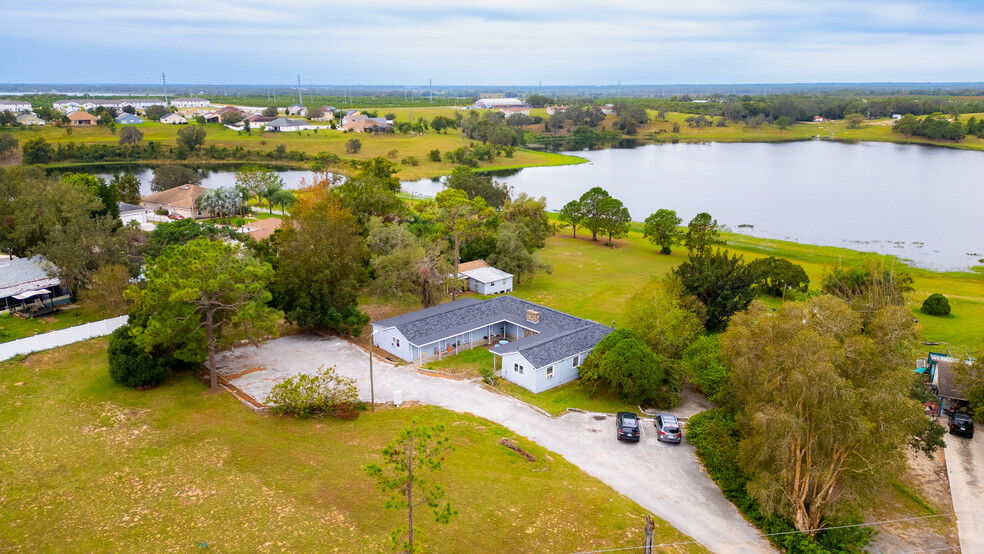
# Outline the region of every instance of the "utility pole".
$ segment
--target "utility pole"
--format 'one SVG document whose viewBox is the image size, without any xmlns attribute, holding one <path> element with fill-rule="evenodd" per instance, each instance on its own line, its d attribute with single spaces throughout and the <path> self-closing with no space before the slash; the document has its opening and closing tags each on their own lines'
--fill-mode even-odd
<svg viewBox="0 0 984 554">
<path fill-rule="evenodd" d="M 433 98 L 432 81 L 433 80 L 429 79 L 429 87 L 430 103 L 433 103 Z"/>
<path fill-rule="evenodd" d="M 303 105 L 301 89 L 300 84 L 300 77 L 298 73 L 297 77 L 298 91 L 298 103 L 299 105 Z"/>
<path fill-rule="evenodd" d="M 165 74 L 162 72 L 162 81 L 165 99 L 165 104 L 169 104 L 168 99 L 166 84 Z"/>
</svg>

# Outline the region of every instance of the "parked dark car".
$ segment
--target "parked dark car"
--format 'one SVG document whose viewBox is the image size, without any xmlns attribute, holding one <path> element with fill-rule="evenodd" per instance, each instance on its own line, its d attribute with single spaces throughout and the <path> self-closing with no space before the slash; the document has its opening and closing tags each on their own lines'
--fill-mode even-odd
<svg viewBox="0 0 984 554">
<path fill-rule="evenodd" d="M 663 442 L 680 443 L 682 438 L 679 420 L 674 415 L 666 414 L 659 414 L 654 419 L 654 425 L 657 431 L 657 437 L 658 441 Z"/>
<path fill-rule="evenodd" d="M 638 416 L 636 414 L 628 412 L 618 412 L 616 416 L 617 437 L 619 441 L 626 440 L 639 442 L 641 433 Z"/>
<path fill-rule="evenodd" d="M 948 419 L 950 434 L 959 434 L 967 436 L 969 438 L 973 438 L 974 432 L 974 423 L 972 417 L 966 414 L 960 413 L 951 413 Z"/>
</svg>

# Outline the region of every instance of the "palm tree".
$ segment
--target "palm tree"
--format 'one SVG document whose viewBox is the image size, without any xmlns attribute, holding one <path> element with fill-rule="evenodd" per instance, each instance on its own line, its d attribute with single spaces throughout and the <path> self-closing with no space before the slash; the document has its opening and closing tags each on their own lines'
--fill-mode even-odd
<svg viewBox="0 0 984 554">
<path fill-rule="evenodd" d="M 268 202 L 271 206 L 270 213 L 272 213 L 272 205 L 280 205 L 282 215 L 284 215 L 286 207 L 290 207 L 296 200 L 296 196 L 291 191 L 279 189 L 267 197 Z"/>
</svg>

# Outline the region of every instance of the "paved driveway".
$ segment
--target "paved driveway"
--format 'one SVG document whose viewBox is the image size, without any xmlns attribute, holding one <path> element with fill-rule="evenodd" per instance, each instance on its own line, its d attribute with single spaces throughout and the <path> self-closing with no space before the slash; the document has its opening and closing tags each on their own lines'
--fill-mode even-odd
<svg viewBox="0 0 984 554">
<path fill-rule="evenodd" d="M 423 375 L 405 366 L 397 367 L 377 360 L 374 365 L 376 401 L 393 401 L 394 391 L 400 391 L 404 401 L 412 400 L 482 417 L 502 425 L 558 454 L 716 552 L 760 552 L 773 550 L 767 541 L 757 536 L 758 531 L 745 521 L 704 472 L 690 444 L 672 445 L 657 442 L 651 423 L 643 426 L 644 437 L 638 444 L 620 443 L 615 439 L 614 419 L 572 412 L 554 420 L 512 398 L 487 391 L 473 383 Z M 368 355 L 365 351 L 343 340 L 307 335 L 297 335 L 270 341 L 259 349 L 248 347 L 225 352 L 219 356 L 218 369 L 233 385 L 261 401 L 276 382 L 289 375 L 313 371 L 324 364 L 335 365 L 340 373 L 357 379 L 361 398 L 369 399 Z"/>
<path fill-rule="evenodd" d="M 984 553 L 984 441 L 984 437 L 977 436 L 973 439 L 948 434 L 944 439 L 946 444 L 945 457 L 954 511 L 957 515 L 957 524 L 961 550 L 965 553 Z"/>
</svg>

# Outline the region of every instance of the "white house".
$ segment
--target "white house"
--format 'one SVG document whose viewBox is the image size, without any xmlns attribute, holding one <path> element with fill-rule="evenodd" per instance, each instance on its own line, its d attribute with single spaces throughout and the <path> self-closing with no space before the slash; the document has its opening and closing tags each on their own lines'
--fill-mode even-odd
<svg viewBox="0 0 984 554">
<path fill-rule="evenodd" d="M 162 117 L 160 120 L 161 123 L 170 124 L 187 124 L 187 119 L 181 115 L 177 113 L 169 113 Z"/>
<path fill-rule="evenodd" d="M 139 223 L 146 223 L 148 209 L 142 206 L 130 204 L 123 202 L 118 202 L 119 212 L 119 217 L 124 225 L 131 221 L 136 221 Z"/>
<path fill-rule="evenodd" d="M 287 107 L 286 112 L 287 115 L 300 115 L 302 116 L 306 114 L 307 110 L 305 106 L 298 104 L 294 104 Z"/>
<path fill-rule="evenodd" d="M 474 103 L 472 107 L 475 109 L 487 109 L 510 108 L 529 108 L 528 104 L 521 100 L 516 98 L 487 98 L 485 99 L 480 99 Z"/>
<path fill-rule="evenodd" d="M 43 126 L 47 123 L 42 119 L 32 112 L 26 112 L 24 113 L 19 113 L 16 117 L 17 122 L 22 125 L 29 126 Z"/>
<path fill-rule="evenodd" d="M 210 107 L 210 102 L 208 99 L 191 97 L 184 97 L 171 100 L 170 105 L 175 108 L 187 108 Z"/>
<path fill-rule="evenodd" d="M 459 277 L 466 281 L 467 289 L 486 295 L 513 292 L 513 275 L 490 266 L 483 260 L 477 260 L 459 265 Z"/>
<path fill-rule="evenodd" d="M 447 303 L 373 323 L 373 345 L 398 358 L 417 364 L 421 364 L 469 349 L 488 345 L 504 378 L 536 393 L 577 379 L 579 366 L 598 342 L 613 330 L 609 327 L 510 296 L 500 296 L 485 301 L 469 298 Z"/>
<path fill-rule="evenodd" d="M 4 111 L 19 112 L 28 112 L 32 111 L 32 104 L 29 102 L 17 100 L 0 100 L 0 112 Z"/>
<path fill-rule="evenodd" d="M 67 113 L 80 110 L 84 100 L 70 99 L 58 100 L 53 102 L 53 108 L 64 113 Z"/>
<path fill-rule="evenodd" d="M 138 98 L 136 99 L 124 99 L 115 101 L 119 109 L 130 106 L 138 110 L 145 110 L 153 105 L 165 107 L 168 105 L 163 100 L 152 98 Z"/>
<path fill-rule="evenodd" d="M 285 118 L 277 118 L 263 125 L 264 131 L 280 132 L 284 132 L 308 130 L 323 128 L 319 126 L 310 124 L 304 121 Z"/>
</svg>

